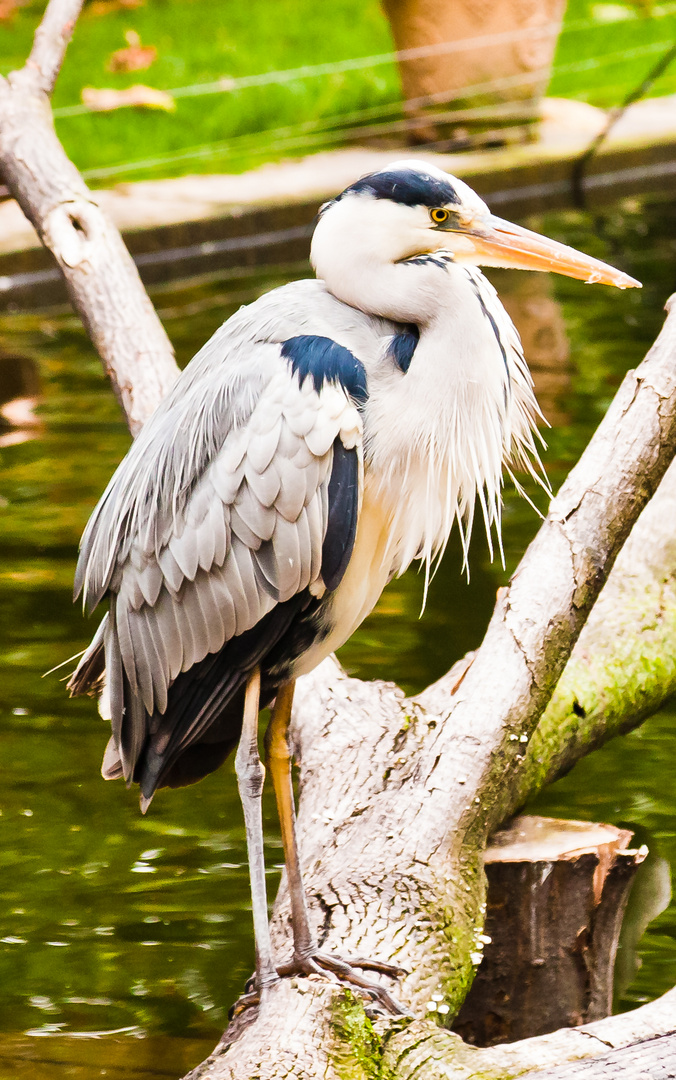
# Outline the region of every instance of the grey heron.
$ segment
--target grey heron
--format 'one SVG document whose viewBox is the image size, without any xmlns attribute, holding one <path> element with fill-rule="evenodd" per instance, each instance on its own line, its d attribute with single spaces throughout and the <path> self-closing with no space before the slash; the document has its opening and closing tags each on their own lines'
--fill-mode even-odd
<svg viewBox="0 0 676 1080">
<path fill-rule="evenodd" d="M 109 609 L 70 682 L 73 694 L 97 690 L 113 731 L 103 760 L 103 776 L 138 784 L 144 813 L 158 788 L 191 784 L 217 768 L 234 748 L 249 851 L 259 995 L 282 973 L 332 971 L 397 1009 L 388 992 L 339 958 L 320 954 L 310 927 L 297 846 L 288 734 L 295 680 L 344 643 L 375 605 L 386 583 L 418 559 L 429 569 L 457 521 L 466 545 L 477 501 L 488 533 L 499 524 L 502 471 L 512 463 L 534 470 L 539 464 L 534 435 L 538 408 L 516 330 L 479 265 L 554 271 L 587 281 L 632 288 L 640 283 L 612 267 L 497 217 L 465 183 L 424 162 L 402 161 L 362 178 L 320 209 L 310 256 L 318 278 L 279 287 L 232 316 L 196 355 L 145 426 L 112 478 L 83 535 L 75 585 L 89 613 L 107 596 Z M 259 708 L 273 705 L 265 744 L 281 822 L 292 912 L 293 958 L 283 965 L 273 957 L 267 919 L 260 799 L 265 771 L 256 749 Z M 391 966 L 362 960 L 357 967 L 396 974 Z"/>
</svg>

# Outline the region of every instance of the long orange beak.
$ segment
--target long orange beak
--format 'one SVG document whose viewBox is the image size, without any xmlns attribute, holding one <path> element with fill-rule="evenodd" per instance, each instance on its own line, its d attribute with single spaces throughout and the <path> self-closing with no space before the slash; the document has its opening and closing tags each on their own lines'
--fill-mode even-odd
<svg viewBox="0 0 676 1080">
<path fill-rule="evenodd" d="M 530 270 L 551 271 L 591 283 L 601 283 L 615 286 L 622 289 L 642 286 L 640 282 L 607 264 L 586 255 L 576 250 L 490 214 L 476 218 L 457 232 L 470 240 L 479 258 L 475 260 L 481 264 Z"/>
</svg>

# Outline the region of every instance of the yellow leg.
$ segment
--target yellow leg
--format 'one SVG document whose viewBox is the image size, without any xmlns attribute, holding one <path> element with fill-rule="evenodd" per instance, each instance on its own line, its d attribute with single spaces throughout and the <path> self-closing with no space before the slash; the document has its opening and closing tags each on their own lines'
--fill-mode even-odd
<svg viewBox="0 0 676 1080">
<path fill-rule="evenodd" d="M 295 681 L 289 681 L 278 690 L 272 716 L 266 734 L 266 758 L 275 793 L 281 829 L 290 898 L 295 957 L 305 958 L 317 949 L 310 929 L 307 906 L 300 865 L 295 825 L 295 813 L 288 734 L 295 686 Z"/>
<path fill-rule="evenodd" d="M 358 959 L 350 963 L 339 957 L 320 953 L 311 932 L 296 839 L 295 814 L 288 735 L 295 683 L 291 681 L 279 688 L 272 716 L 266 734 L 266 758 L 273 782 L 281 827 L 290 899 L 294 946 L 293 960 L 277 966 L 279 975 L 316 974 L 328 973 L 360 989 L 390 1012 L 399 1015 L 406 1012 L 384 987 L 357 973 L 354 967 L 377 971 L 393 977 L 402 973 L 402 969 L 382 962 Z"/>
</svg>

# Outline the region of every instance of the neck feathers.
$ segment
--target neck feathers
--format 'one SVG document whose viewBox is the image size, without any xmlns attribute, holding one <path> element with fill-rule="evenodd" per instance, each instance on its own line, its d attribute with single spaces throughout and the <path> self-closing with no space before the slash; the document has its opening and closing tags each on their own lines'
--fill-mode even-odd
<svg viewBox="0 0 676 1080">
<path fill-rule="evenodd" d="M 393 574 L 401 574 L 416 557 L 425 563 L 427 585 L 436 559 L 442 555 L 455 521 L 460 531 L 466 564 L 475 508 L 478 501 L 491 553 L 493 528 L 500 548 L 502 466 L 519 465 L 544 482 L 534 437 L 539 411 L 517 333 L 494 290 L 479 271 L 451 266 L 445 269 L 446 290 L 433 319 L 421 330 L 419 342 L 406 372 L 384 386 L 373 385 L 365 420 L 367 461 L 389 510 L 392 522 L 390 548 Z"/>
</svg>

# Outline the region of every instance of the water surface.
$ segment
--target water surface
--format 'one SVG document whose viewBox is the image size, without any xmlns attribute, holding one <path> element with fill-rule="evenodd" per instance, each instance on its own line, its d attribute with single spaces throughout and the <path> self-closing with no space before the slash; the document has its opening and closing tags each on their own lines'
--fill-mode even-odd
<svg viewBox="0 0 676 1080">
<path fill-rule="evenodd" d="M 254 962 L 244 836 L 231 763 L 194 788 L 160 793 L 145 819 L 132 792 L 100 779 L 99 765 L 107 734 L 91 700 L 69 700 L 58 672 L 43 679 L 43 672 L 84 648 L 94 628 L 70 602 L 78 534 L 130 439 L 78 320 L 66 313 L 3 316 L 0 328 L 0 397 L 40 397 L 32 419 L 29 400 L 9 414 L 19 425 L 0 424 L 0 723 L 2 786 L 0 797 L 0 1077 L 67 1078 L 178 1076 L 211 1049 Z M 501 274 L 497 282 L 521 312 L 534 316 L 532 348 L 544 357 L 538 379 L 546 412 L 556 420 L 544 460 L 555 489 L 587 442 L 626 370 L 639 362 L 661 325 L 664 301 L 676 285 L 676 205 L 627 202 L 594 218 L 578 213 L 553 215 L 530 224 L 625 269 L 646 283 L 642 292 L 624 292 L 563 280 Z M 676 983 L 676 910 L 669 903 L 669 868 L 676 859 L 673 778 L 675 710 L 668 707 L 636 732 L 594 754 L 534 802 L 538 812 L 628 824 L 651 848 L 651 858 L 639 880 L 618 969 L 618 1008 L 646 1001 Z M 498 587 L 506 582 L 539 522 L 531 508 L 507 488 L 504 517 L 505 568 L 490 559 L 478 530 L 473 542 L 469 585 L 461 573 L 459 545 L 454 540 L 430 590 L 425 616 L 419 620 L 423 581 L 414 571 L 389 586 L 376 610 L 340 654 L 347 668 L 360 676 L 396 679 L 408 692 L 422 688 L 481 639 Z M 292 265 L 264 278 L 226 276 L 153 294 L 183 364 L 227 315 L 268 288 L 308 271 Z M 278 879 L 281 848 L 270 799 L 266 802 L 267 856 L 272 894 Z M 663 907 L 642 936 L 643 925 Z"/>
</svg>

